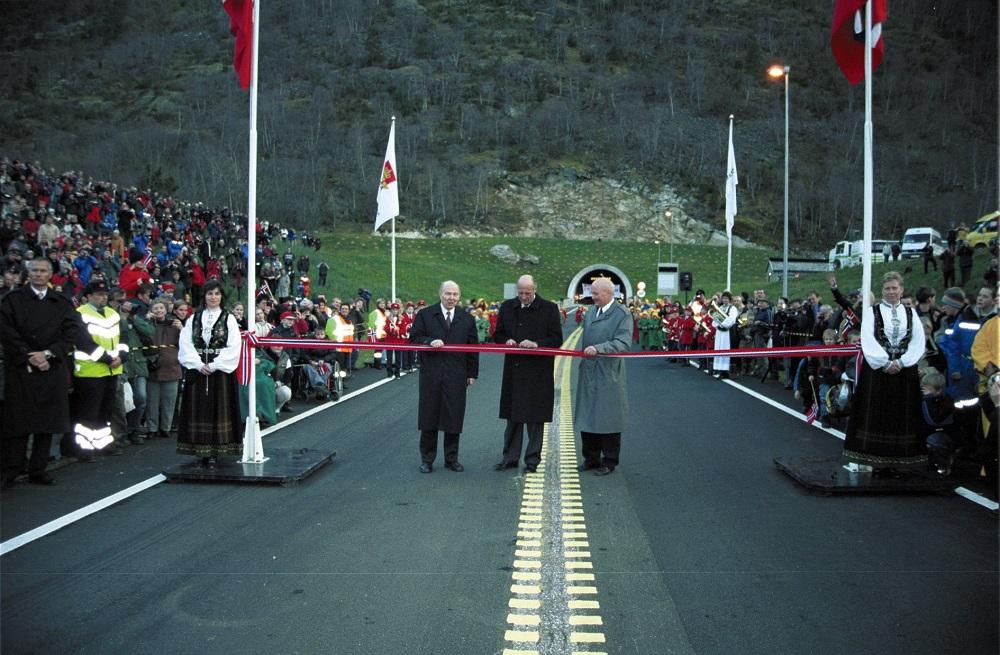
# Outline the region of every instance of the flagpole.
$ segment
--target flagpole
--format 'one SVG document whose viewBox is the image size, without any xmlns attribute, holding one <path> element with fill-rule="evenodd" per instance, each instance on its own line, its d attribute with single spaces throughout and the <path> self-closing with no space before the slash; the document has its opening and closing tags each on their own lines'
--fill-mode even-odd
<svg viewBox="0 0 1000 655">
<path fill-rule="evenodd" d="M 725 290 L 732 291 L 731 275 L 732 271 L 732 231 L 731 218 L 727 215 L 727 235 L 728 239 L 727 258 L 727 277 Z M 731 113 L 729 116 L 730 123 L 729 130 L 729 138 L 730 148 L 732 145 L 733 121 L 734 117 Z M 727 170 L 727 177 L 734 172 Z M 727 178 L 727 188 L 730 183 Z M 727 168 L 729 163 L 727 160 Z M 727 206 L 727 214 L 729 209 Z"/>
<path fill-rule="evenodd" d="M 396 240 L 395 217 L 391 221 L 391 290 L 390 305 L 396 301 Z"/>
<path fill-rule="evenodd" d="M 865 2 L 865 19 L 864 23 L 865 37 L 864 67 L 865 83 L 864 159 L 864 185 L 863 262 L 862 301 L 863 313 L 870 305 L 870 294 L 872 286 L 871 247 L 873 227 L 873 155 L 872 96 L 872 36 L 871 32 L 872 10 L 872 1 Z"/>
<path fill-rule="evenodd" d="M 255 310 L 256 278 L 256 189 L 257 167 L 257 119 L 259 7 L 261 0 L 253 0 L 253 28 L 250 94 L 249 141 L 247 233 L 248 248 L 247 293 L 247 304 L 245 310 L 249 328 L 251 324 L 250 318 Z M 251 353 L 248 375 L 248 415 L 246 420 L 241 463 L 261 463 L 265 461 L 256 410 L 257 404 L 255 380 L 255 354 Z"/>
</svg>

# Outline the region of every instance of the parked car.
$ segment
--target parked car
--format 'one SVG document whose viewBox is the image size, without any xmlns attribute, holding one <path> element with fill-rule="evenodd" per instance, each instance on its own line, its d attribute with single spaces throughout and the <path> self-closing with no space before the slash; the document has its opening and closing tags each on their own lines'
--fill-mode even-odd
<svg viewBox="0 0 1000 655">
<path fill-rule="evenodd" d="M 863 239 L 855 241 L 839 241 L 829 252 L 828 260 L 834 269 L 858 266 L 862 264 Z M 872 263 L 881 263 L 886 261 L 884 254 L 887 246 L 891 249 L 892 245 L 897 243 L 895 240 L 872 240 L 871 257 Z"/>
<path fill-rule="evenodd" d="M 924 249 L 928 243 L 931 245 L 934 257 L 940 256 L 947 247 L 940 234 L 936 229 L 928 227 L 909 228 L 904 234 L 901 244 L 901 258 L 909 258 L 922 257 L 924 253 Z"/>
<path fill-rule="evenodd" d="M 996 211 L 985 215 L 976 221 L 969 233 L 967 239 L 970 245 L 975 248 L 985 248 L 989 246 L 990 240 L 998 236 L 998 217 L 1000 217 L 1000 211 Z"/>
</svg>

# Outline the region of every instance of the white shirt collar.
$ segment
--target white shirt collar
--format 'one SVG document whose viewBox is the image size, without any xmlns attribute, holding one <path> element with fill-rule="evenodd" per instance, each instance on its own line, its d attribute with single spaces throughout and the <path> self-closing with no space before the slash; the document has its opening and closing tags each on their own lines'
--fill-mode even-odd
<svg viewBox="0 0 1000 655">
<path fill-rule="evenodd" d="M 30 289 L 34 292 L 38 299 L 43 299 L 47 296 L 48 289 L 47 287 L 41 291 L 39 291 L 32 286 L 31 285 Z"/>
</svg>

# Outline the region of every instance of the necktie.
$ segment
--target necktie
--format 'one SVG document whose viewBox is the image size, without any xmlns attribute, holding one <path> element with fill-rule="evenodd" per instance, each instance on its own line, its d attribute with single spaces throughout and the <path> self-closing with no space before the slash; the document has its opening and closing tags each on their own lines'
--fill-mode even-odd
<svg viewBox="0 0 1000 655">
<path fill-rule="evenodd" d="M 452 320 L 451 311 L 447 311 L 446 314 L 445 321 L 447 330 L 451 328 Z"/>
<path fill-rule="evenodd" d="M 603 312 L 604 308 L 602 307 L 598 309 L 597 318 L 600 318 L 603 314 Z"/>
</svg>

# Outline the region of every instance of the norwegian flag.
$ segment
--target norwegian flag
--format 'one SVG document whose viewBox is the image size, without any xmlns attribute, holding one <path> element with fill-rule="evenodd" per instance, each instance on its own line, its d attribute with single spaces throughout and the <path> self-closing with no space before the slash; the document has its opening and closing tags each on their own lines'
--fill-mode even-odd
<svg viewBox="0 0 1000 655">
<path fill-rule="evenodd" d="M 866 0 L 836 0 L 831 31 L 831 48 L 835 59 L 850 84 L 854 85 L 864 80 L 865 33 L 864 28 L 864 17 Z M 873 72 L 877 69 L 884 55 L 884 41 L 882 37 L 882 25 L 887 15 L 886 0 L 872 0 L 872 57 L 871 66 Z"/>
<path fill-rule="evenodd" d="M 151 248 L 148 244 L 145 249 L 145 256 L 142 263 L 142 267 L 148 269 L 149 264 L 153 261 L 153 253 Z"/>
<path fill-rule="evenodd" d="M 819 413 L 819 406 L 817 400 L 814 398 L 811 406 L 809 410 L 806 415 L 806 422 L 811 425 L 815 422 L 818 417 Z"/>
<path fill-rule="evenodd" d="M 367 335 L 369 343 L 377 343 L 377 336 L 374 328 L 369 327 L 367 330 Z"/>
<path fill-rule="evenodd" d="M 268 297 L 274 300 L 274 298 L 267 281 L 263 280 L 260 286 L 258 291 L 258 295 L 266 293 Z"/>
</svg>

